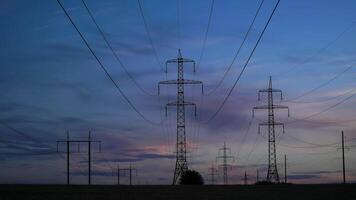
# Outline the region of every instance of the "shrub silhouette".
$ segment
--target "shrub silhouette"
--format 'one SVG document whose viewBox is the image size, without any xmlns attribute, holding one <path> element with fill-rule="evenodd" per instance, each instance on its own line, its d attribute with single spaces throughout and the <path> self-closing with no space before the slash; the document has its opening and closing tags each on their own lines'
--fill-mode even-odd
<svg viewBox="0 0 356 200">
<path fill-rule="evenodd" d="M 180 179 L 180 185 L 203 185 L 204 183 L 204 181 L 200 173 L 196 171 L 192 170 L 186 170 L 182 175 Z"/>
</svg>

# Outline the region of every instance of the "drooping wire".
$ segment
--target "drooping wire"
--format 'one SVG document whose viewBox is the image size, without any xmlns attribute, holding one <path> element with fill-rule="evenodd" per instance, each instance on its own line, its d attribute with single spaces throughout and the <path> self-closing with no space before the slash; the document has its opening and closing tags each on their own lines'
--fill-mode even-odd
<svg viewBox="0 0 356 200">
<path fill-rule="evenodd" d="M 152 49 L 154 53 L 154 56 L 157 62 L 161 69 L 161 70 L 165 72 L 165 70 L 159 57 L 151 35 L 148 24 L 144 14 L 142 5 L 141 0 L 137 0 L 139 7 L 139 9 L 145 29 L 147 35 Z"/>
<path fill-rule="evenodd" d="M 356 95 L 356 93 L 353 94 L 347 97 L 333 105 L 323 110 L 313 114 L 307 116 L 303 118 L 296 118 L 292 121 L 289 121 L 285 123 L 291 124 L 289 123 L 294 123 L 299 121 L 303 121 L 319 115 L 334 108 L 350 99 Z"/>
<path fill-rule="evenodd" d="M 356 63 L 354 63 L 352 64 L 339 73 L 335 75 L 335 76 L 321 84 L 314 88 L 300 95 L 290 99 L 284 100 L 284 102 L 293 102 L 293 101 L 301 98 L 308 95 L 321 88 L 329 84 L 336 79 L 351 69 L 356 65 Z"/>
<path fill-rule="evenodd" d="M 180 3 L 181 4 L 180 0 L 177 0 L 177 12 L 176 10 L 177 14 L 176 12 L 177 16 L 177 34 L 178 44 L 181 45 L 181 29 L 180 14 L 180 5 L 181 7 Z"/>
<path fill-rule="evenodd" d="M 356 23 L 356 22 L 352 22 L 349 26 L 344 29 L 340 34 L 338 34 L 336 38 L 335 38 L 320 49 L 314 54 L 308 57 L 299 64 L 296 64 L 291 67 L 290 68 L 290 69 L 286 71 L 276 75 L 274 76 L 278 77 L 283 76 L 289 73 L 300 66 L 305 64 L 311 61 L 317 56 L 321 53 L 328 49 L 331 46 L 341 38 L 343 37 L 343 35 L 353 28 Z"/>
<path fill-rule="evenodd" d="M 215 87 L 211 90 L 207 92 L 205 96 L 209 96 L 215 93 L 216 90 L 220 87 L 230 71 L 242 49 L 242 48 L 247 40 L 248 37 L 251 31 L 256 19 L 260 12 L 262 6 L 264 2 L 264 0 L 261 0 L 261 2 L 249 26 L 248 29 L 245 34 L 242 42 L 236 52 L 232 60 L 227 69 L 224 73 L 223 76 Z"/>
<path fill-rule="evenodd" d="M 108 40 L 101 28 L 98 24 L 94 16 L 85 2 L 85 0 L 81 0 L 85 8 L 89 15 L 96 27 L 106 44 L 107 45 L 114 56 L 116 60 L 127 75 L 132 81 L 136 87 L 140 90 L 145 94 L 151 96 L 156 96 L 156 94 L 150 92 L 143 88 L 136 80 L 127 69 L 127 68 L 122 61 L 119 56 L 115 51 L 114 49 Z"/>
<path fill-rule="evenodd" d="M 158 125 L 162 122 L 154 122 L 144 116 L 136 107 L 125 94 L 120 87 L 114 80 L 110 74 L 104 66 L 91 47 L 87 41 L 84 36 L 80 31 L 60 1 L 61 0 L 57 0 L 57 1 L 64 13 L 67 17 L 87 47 L 98 63 L 101 68 L 109 79 L 110 80 L 121 95 L 129 105 L 131 109 L 137 113 L 142 119 L 151 124 Z"/>
<path fill-rule="evenodd" d="M 209 12 L 208 23 L 207 22 L 207 27 L 205 31 L 203 42 L 202 48 L 200 54 L 197 64 L 196 68 L 197 68 L 198 71 L 200 65 L 205 52 L 207 39 L 208 37 L 208 35 L 210 28 L 211 21 L 214 7 L 215 0 L 211 0 Z"/>
<path fill-rule="evenodd" d="M 253 122 L 253 118 L 251 118 L 246 129 L 242 138 L 241 142 L 238 143 L 240 144 L 237 152 L 236 159 L 239 160 L 239 156 L 242 150 L 243 145 L 245 144 L 245 139 L 246 141 L 247 136 L 249 133 L 251 126 Z"/>
<path fill-rule="evenodd" d="M 229 91 L 227 95 L 222 102 L 215 113 L 208 119 L 207 123 L 208 123 L 216 117 L 223 107 L 231 95 L 236 86 L 238 82 L 242 76 L 251 59 L 263 36 L 278 6 L 280 2 L 280 0 L 278 0 L 274 7 L 274 8 L 271 14 L 270 15 L 268 20 L 259 36 L 259 37 L 252 50 L 242 69 L 234 83 L 232 87 Z"/>
<path fill-rule="evenodd" d="M 348 91 L 339 95 L 330 97 L 330 98 L 316 100 L 310 101 L 289 101 L 289 103 L 307 104 L 308 103 L 317 103 L 330 101 L 334 99 L 336 99 L 343 96 L 353 93 L 355 90 L 356 92 L 356 89 L 352 89 Z"/>
</svg>

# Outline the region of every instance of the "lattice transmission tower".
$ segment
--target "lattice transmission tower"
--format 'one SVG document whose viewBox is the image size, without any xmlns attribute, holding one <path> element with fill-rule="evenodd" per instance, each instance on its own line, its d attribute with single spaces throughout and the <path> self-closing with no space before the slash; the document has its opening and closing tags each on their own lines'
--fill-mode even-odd
<svg viewBox="0 0 356 200">
<path fill-rule="evenodd" d="M 181 176 L 188 168 L 186 156 L 187 152 L 186 134 L 186 130 L 185 123 L 186 122 L 185 115 L 185 106 L 194 106 L 195 112 L 196 117 L 196 104 L 192 102 L 185 101 L 184 94 L 184 84 L 202 84 L 202 94 L 203 92 L 203 81 L 189 80 L 184 79 L 184 63 L 193 63 L 193 70 L 195 73 L 195 61 L 191 59 L 183 58 L 180 49 L 178 49 L 178 56 L 177 58 L 166 61 L 166 74 L 167 72 L 167 68 L 168 64 L 176 63 L 178 68 L 177 79 L 175 80 L 170 80 L 160 81 L 158 85 L 158 96 L 160 93 L 160 84 L 170 84 L 177 85 L 177 101 L 167 103 L 165 107 L 167 117 L 167 108 L 170 106 L 175 106 L 177 110 L 177 114 L 176 118 L 177 122 L 176 145 L 176 162 L 174 174 L 173 179 L 173 184 L 176 184 Z"/>
<path fill-rule="evenodd" d="M 229 162 L 228 161 L 232 159 L 233 162 L 235 157 L 231 156 L 231 149 L 226 146 L 226 142 L 224 142 L 224 144 L 222 148 L 219 148 L 219 156 L 216 157 L 216 160 L 220 159 L 224 162 L 218 166 L 223 167 L 223 179 L 224 185 L 227 185 L 228 183 L 228 168 L 232 169 L 232 165 L 227 163 Z M 222 152 L 222 155 L 220 155 L 220 152 Z"/>
<path fill-rule="evenodd" d="M 277 168 L 276 149 L 276 144 L 275 127 L 278 126 L 282 126 L 283 130 L 283 134 L 284 132 L 284 123 L 278 122 L 275 121 L 274 116 L 274 110 L 279 109 L 287 109 L 288 111 L 288 118 L 289 116 L 289 108 L 286 106 L 278 105 L 274 104 L 273 99 L 274 101 L 274 93 L 280 93 L 280 99 L 282 100 L 283 96 L 282 95 L 282 91 L 278 89 L 273 89 L 272 84 L 272 78 L 270 75 L 269 83 L 269 87 L 266 89 L 259 90 L 258 95 L 258 99 L 260 102 L 261 93 L 267 93 L 267 105 L 257 106 L 253 108 L 253 118 L 254 116 L 254 111 L 260 109 L 264 109 L 268 110 L 268 121 L 259 124 L 258 131 L 260 134 L 260 127 L 263 126 L 267 126 L 268 128 L 268 166 L 267 177 L 266 181 L 269 182 L 275 182 L 279 183 L 280 181 Z"/>
</svg>

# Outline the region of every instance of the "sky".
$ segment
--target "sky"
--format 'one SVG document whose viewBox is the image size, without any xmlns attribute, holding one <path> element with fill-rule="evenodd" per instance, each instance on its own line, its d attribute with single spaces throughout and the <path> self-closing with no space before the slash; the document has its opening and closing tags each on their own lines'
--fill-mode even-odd
<svg viewBox="0 0 356 200">
<path fill-rule="evenodd" d="M 342 181 L 341 138 L 341 130 L 344 130 L 347 149 L 345 151 L 347 181 L 356 182 L 355 140 L 356 136 L 355 96 L 356 76 L 355 62 L 356 2 L 351 0 L 319 0 L 281 1 L 247 68 L 224 106 L 214 119 L 209 120 L 221 104 L 235 81 L 258 38 L 275 4 L 276 0 L 265 0 L 248 37 L 239 54 L 221 85 L 217 87 L 241 43 L 261 1 L 241 0 L 216 0 L 212 9 L 210 25 L 207 32 L 211 2 L 207 0 L 141 0 L 142 9 L 147 25 L 147 31 L 136 0 L 106 1 L 84 0 L 107 39 L 133 79 L 122 68 L 106 44 L 81 1 L 62 0 L 63 5 L 99 59 L 130 101 L 147 119 L 158 124 L 151 124 L 141 118 L 128 104 L 105 74 L 56 1 L 39 1 L 1 0 L 0 5 L 0 135 L 0 183 L 20 183 L 63 184 L 66 180 L 65 145 L 60 145 L 57 153 L 56 140 L 65 140 L 67 130 L 71 139 L 87 139 L 90 130 L 94 139 L 102 141 L 101 153 L 94 144 L 92 159 L 92 182 L 96 184 L 116 184 L 116 179 L 111 172 L 118 167 L 128 167 L 130 163 L 139 171 L 134 178 L 134 184 L 171 184 L 175 162 L 176 113 L 174 108 L 169 108 L 166 117 L 164 111 L 165 103 L 176 100 L 176 86 L 162 86 L 159 97 L 157 91 L 158 81 L 176 79 L 177 67 L 169 64 L 167 74 L 162 69 L 166 60 L 176 58 L 178 49 L 182 50 L 183 57 L 197 60 L 197 70 L 195 74 L 191 65 L 184 66 L 184 78 L 204 81 L 204 96 L 199 86 L 185 86 L 185 99 L 197 103 L 198 115 L 194 117 L 193 109 L 186 108 L 186 134 L 188 146 L 188 168 L 199 171 L 209 184 L 208 168 L 222 163 L 216 157 L 225 140 L 235 159 L 231 160 L 232 167 L 229 173 L 229 183 L 241 185 L 244 172 L 248 174 L 250 183 L 254 181 L 257 168 L 261 177 L 265 177 L 267 170 L 267 130 L 262 128 L 258 135 L 258 124 L 267 120 L 267 112 L 257 111 L 252 119 L 252 107 L 267 104 L 265 95 L 258 102 L 257 91 L 267 87 L 271 75 L 274 88 L 283 90 L 283 101 L 276 96 L 274 103 L 289 106 L 290 116 L 284 110 L 276 111 L 276 121 L 285 122 L 285 133 L 276 128 L 278 169 L 280 177 L 284 176 L 284 155 L 287 155 L 288 180 L 293 183 L 333 183 Z M 82 145 L 77 153 L 77 144 L 72 144 L 71 149 L 71 184 L 87 184 L 87 146 Z M 121 178 L 123 183 L 128 183 L 127 174 Z M 223 181 L 220 167 L 219 182 Z"/>
</svg>

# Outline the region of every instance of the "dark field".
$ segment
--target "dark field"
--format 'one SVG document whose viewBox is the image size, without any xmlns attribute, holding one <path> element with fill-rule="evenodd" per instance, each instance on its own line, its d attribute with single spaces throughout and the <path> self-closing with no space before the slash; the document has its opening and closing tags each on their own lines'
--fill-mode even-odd
<svg viewBox="0 0 356 200">
<path fill-rule="evenodd" d="M 329 185 L 253 185 L 245 186 L 236 185 L 224 186 L 87 186 L 77 185 L 73 186 L 57 185 L 0 185 L 0 200 L 15 199 L 19 199 L 24 200 L 28 199 L 35 200 L 69 200 L 94 199 L 137 200 L 145 199 L 160 200 L 181 200 L 185 199 L 204 200 L 237 199 L 241 199 L 246 200 L 250 199 L 263 200 L 273 200 L 277 199 L 294 200 L 321 199 L 326 200 L 330 199 L 341 200 L 356 200 L 356 184 L 338 185 L 327 184 Z"/>
</svg>

